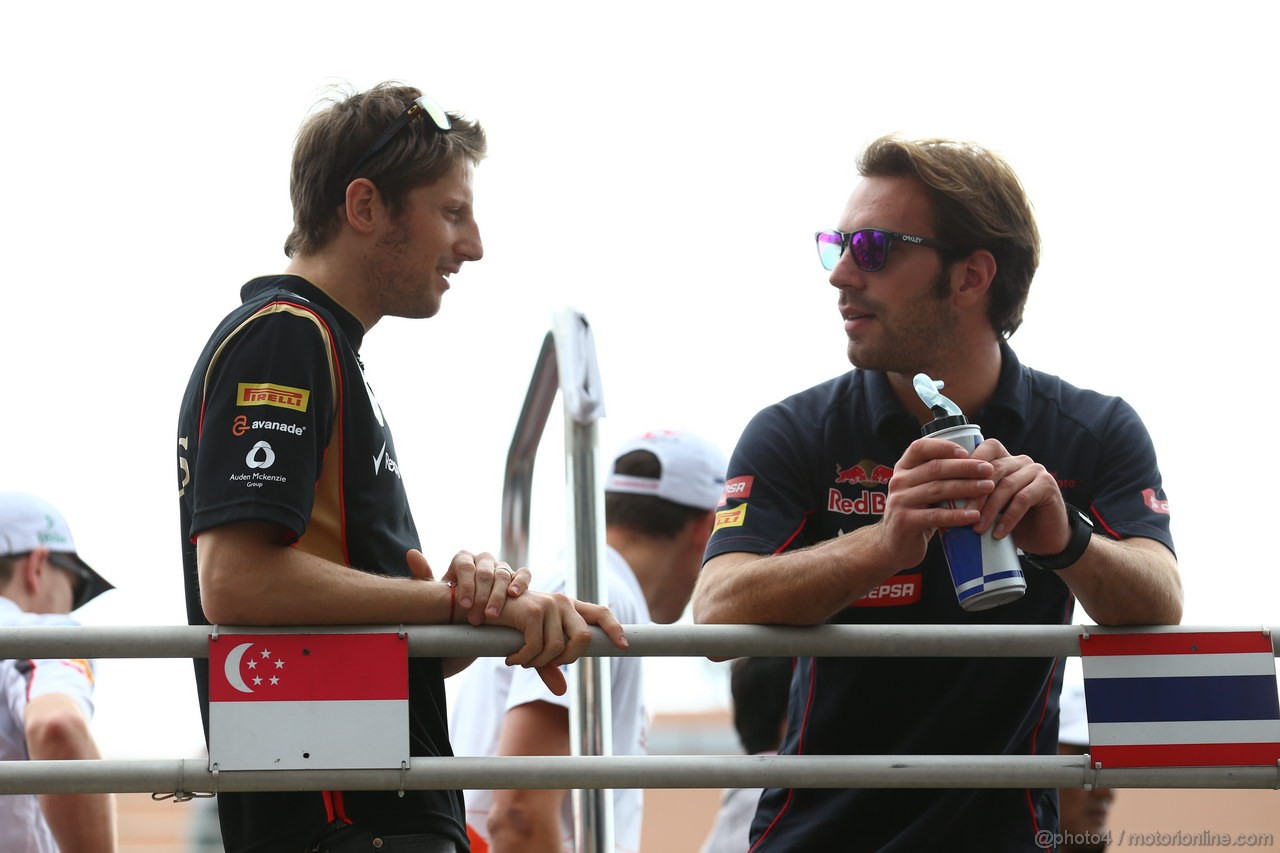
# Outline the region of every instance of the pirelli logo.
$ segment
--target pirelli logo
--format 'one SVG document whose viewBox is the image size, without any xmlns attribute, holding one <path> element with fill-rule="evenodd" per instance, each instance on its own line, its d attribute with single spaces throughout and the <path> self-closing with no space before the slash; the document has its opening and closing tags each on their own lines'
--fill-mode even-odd
<svg viewBox="0 0 1280 853">
<path fill-rule="evenodd" d="M 713 528 L 713 532 L 730 527 L 741 527 L 745 521 L 745 516 L 748 508 L 747 504 L 742 504 L 734 508 L 723 510 L 716 512 Z"/>
<path fill-rule="evenodd" d="M 263 405 L 303 412 L 307 410 L 310 394 L 309 390 L 268 383 L 238 383 L 236 406 L 254 406 Z"/>
</svg>

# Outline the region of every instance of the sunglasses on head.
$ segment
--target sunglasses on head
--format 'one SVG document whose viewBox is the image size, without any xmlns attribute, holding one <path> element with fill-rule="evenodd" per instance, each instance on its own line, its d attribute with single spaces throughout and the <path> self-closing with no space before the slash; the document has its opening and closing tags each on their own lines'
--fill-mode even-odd
<svg viewBox="0 0 1280 853">
<path fill-rule="evenodd" d="M 850 232 L 843 232 L 836 230 L 823 230 L 815 233 L 816 246 L 821 263 L 826 270 L 833 271 L 847 248 L 856 264 L 864 272 L 874 272 L 882 270 L 887 262 L 893 240 L 934 248 L 943 251 L 954 251 L 953 247 L 946 243 L 930 238 L 880 229 L 868 228 Z"/>
<path fill-rule="evenodd" d="M 425 95 L 414 100 L 374 141 L 356 161 L 342 182 L 343 191 L 355 179 L 360 169 L 383 149 L 398 133 L 412 121 L 423 115 L 427 116 L 441 133 L 451 130 L 451 123 L 446 111 Z"/>
</svg>

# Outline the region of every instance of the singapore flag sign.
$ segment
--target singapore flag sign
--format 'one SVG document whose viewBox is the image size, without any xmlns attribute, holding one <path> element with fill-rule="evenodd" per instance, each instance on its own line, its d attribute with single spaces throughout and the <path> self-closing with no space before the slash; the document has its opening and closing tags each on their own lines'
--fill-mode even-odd
<svg viewBox="0 0 1280 853">
<path fill-rule="evenodd" d="M 408 642 L 395 633 L 307 634 L 218 634 L 209 639 L 209 727 L 210 767 L 221 770 L 398 768 L 409 759 L 408 710 Z"/>
</svg>

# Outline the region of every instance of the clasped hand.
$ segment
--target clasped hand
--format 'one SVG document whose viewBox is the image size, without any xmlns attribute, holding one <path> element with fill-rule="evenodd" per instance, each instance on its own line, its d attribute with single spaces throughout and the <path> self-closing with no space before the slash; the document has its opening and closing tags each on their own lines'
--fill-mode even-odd
<svg viewBox="0 0 1280 853">
<path fill-rule="evenodd" d="M 918 565 L 924 558 L 928 542 L 938 528 L 972 526 L 980 534 L 990 529 L 998 539 L 1012 534 L 1015 545 L 1029 553 L 1054 554 L 1066 547 L 1069 533 L 1063 500 L 1055 478 L 1040 464 L 1026 456 L 1012 456 L 998 440 L 987 439 L 970 455 L 959 445 L 942 439 L 922 438 L 912 443 L 899 461 L 889 482 L 885 511 L 879 526 L 882 546 L 889 560 L 899 569 Z"/>
<path fill-rule="evenodd" d="M 599 626 L 618 648 L 626 648 L 627 642 L 622 626 L 608 609 L 602 605 L 574 600 L 562 594 L 549 594 L 529 590 L 531 571 L 524 567 L 515 570 L 489 553 L 460 551 L 452 559 L 449 568 L 440 580 L 455 583 L 458 607 L 466 612 L 466 621 L 473 625 L 490 624 L 513 628 L 525 635 L 522 647 L 504 660 L 508 664 L 535 668 L 548 688 L 557 695 L 565 694 L 568 686 L 560 666 L 575 662 L 586 649 L 593 636 L 589 626 Z M 414 577 L 423 580 L 435 579 L 424 555 L 415 549 L 408 552 L 408 562 Z"/>
</svg>

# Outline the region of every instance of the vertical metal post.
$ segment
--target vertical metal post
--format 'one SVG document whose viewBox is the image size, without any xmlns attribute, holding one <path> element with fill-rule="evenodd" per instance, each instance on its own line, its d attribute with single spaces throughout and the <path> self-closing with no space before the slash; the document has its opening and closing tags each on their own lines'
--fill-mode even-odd
<svg viewBox="0 0 1280 853">
<path fill-rule="evenodd" d="M 575 570 L 567 575 L 569 595 L 584 601 L 607 603 L 607 591 L 601 580 L 604 557 L 603 485 L 597 476 L 598 418 L 603 412 L 603 401 L 590 326 L 583 315 L 566 310 L 556 317 L 553 330 L 566 425 L 566 487 L 572 502 L 569 515 L 568 560 Z M 575 664 L 576 678 L 570 679 L 570 741 L 573 755 L 612 755 L 611 674 L 609 659 L 592 656 L 582 658 Z M 612 791 L 607 789 L 574 789 L 573 796 L 576 853 L 603 853 L 614 850 Z"/>
<path fill-rule="evenodd" d="M 541 349 L 508 454 L 502 504 L 502 556 L 516 566 L 527 561 L 533 464 L 537 449 L 558 387 L 565 406 L 566 487 L 570 497 L 566 558 L 573 571 L 566 571 L 567 594 L 585 601 L 606 602 L 607 592 L 600 579 L 604 561 L 603 486 L 597 475 L 598 419 L 604 412 L 602 391 L 591 328 L 582 314 L 567 309 L 557 315 Z M 579 659 L 575 667 L 576 677 L 569 679 L 571 748 L 574 755 L 612 755 L 611 686 L 610 659 L 592 656 Z M 602 853 L 614 851 L 613 791 L 602 789 L 575 789 L 572 794 L 577 852 Z"/>
</svg>

